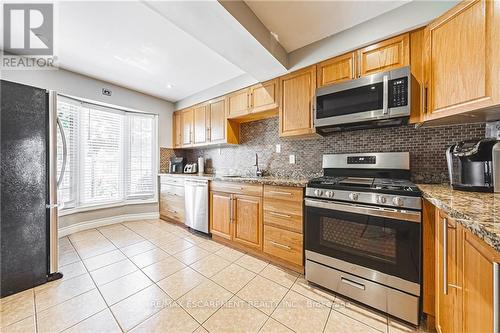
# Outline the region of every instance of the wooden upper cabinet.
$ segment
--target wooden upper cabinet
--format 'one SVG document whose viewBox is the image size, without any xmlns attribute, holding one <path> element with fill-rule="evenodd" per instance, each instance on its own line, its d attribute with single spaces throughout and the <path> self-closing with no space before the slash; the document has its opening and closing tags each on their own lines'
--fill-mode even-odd
<svg viewBox="0 0 500 333">
<path fill-rule="evenodd" d="M 279 79 L 275 79 L 259 84 L 250 87 L 250 103 L 251 113 L 259 112 L 274 109 L 278 107 L 279 89 Z"/>
<path fill-rule="evenodd" d="M 183 147 L 190 146 L 193 144 L 193 109 L 187 109 L 182 111 L 181 112 L 181 118 L 182 140 L 182 145 Z"/>
<path fill-rule="evenodd" d="M 193 133 L 194 140 L 193 144 L 203 144 L 208 142 L 209 116 L 209 108 L 208 104 L 203 104 L 194 107 L 192 113 L 193 111 L 193 121 L 194 135 Z"/>
<path fill-rule="evenodd" d="M 220 142 L 225 141 L 226 137 L 226 122 L 225 101 L 224 97 L 210 102 L 209 106 L 208 119 L 208 133 L 210 142 Z"/>
<path fill-rule="evenodd" d="M 313 125 L 313 109 L 316 84 L 316 65 L 280 77 L 280 89 L 281 97 L 279 113 L 280 127 L 279 132 L 280 136 L 284 136 L 307 135 L 315 132 Z"/>
<path fill-rule="evenodd" d="M 373 74 L 379 72 L 386 71 L 400 67 L 407 66 L 410 64 L 409 34 L 404 34 L 366 47 L 358 50 L 358 76 L 363 76 Z"/>
<path fill-rule="evenodd" d="M 232 196 L 230 193 L 215 192 L 211 191 L 210 194 L 210 232 L 215 235 L 225 238 L 229 240 L 232 238 L 232 232 L 231 228 L 232 218 L 232 201 L 233 203 Z"/>
<path fill-rule="evenodd" d="M 469 2 L 464 2 L 453 8 L 428 26 L 425 31 L 425 37 L 426 53 L 425 57 L 426 67 L 426 86 L 427 90 L 426 115 L 428 119 L 438 118 L 485 107 L 500 103 L 500 58 L 499 54 L 500 26 L 500 3 L 496 1 L 477 0 Z"/>
<path fill-rule="evenodd" d="M 173 132 L 173 147 L 176 148 L 181 148 L 182 146 L 182 127 L 181 116 L 181 112 L 174 112 L 173 115 L 173 126 L 172 124 Z"/>
<path fill-rule="evenodd" d="M 230 94 L 227 97 L 227 109 L 228 107 L 227 118 L 231 118 L 247 114 L 250 108 L 249 103 L 249 87 Z"/>
<path fill-rule="evenodd" d="M 250 196 L 237 194 L 233 194 L 233 226 L 234 230 L 233 235 L 233 241 L 237 242 L 247 247 L 262 250 L 262 230 L 263 226 L 262 219 L 262 198 L 260 197 Z"/>
<path fill-rule="evenodd" d="M 317 65 L 317 86 L 320 87 L 349 80 L 354 79 L 356 75 L 355 67 L 356 57 L 356 52 L 352 52 L 322 62 Z"/>
<path fill-rule="evenodd" d="M 467 231 L 464 234 L 463 253 L 464 257 L 463 272 L 463 332 L 493 332 L 494 304 L 494 282 L 495 266 L 498 265 L 499 254 L 488 246 L 481 240 Z"/>
</svg>

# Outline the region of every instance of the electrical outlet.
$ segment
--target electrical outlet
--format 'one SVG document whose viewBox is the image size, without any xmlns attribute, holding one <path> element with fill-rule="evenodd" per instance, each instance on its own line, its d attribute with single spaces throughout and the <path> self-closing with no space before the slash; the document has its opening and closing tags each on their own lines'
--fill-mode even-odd
<svg viewBox="0 0 500 333">
<path fill-rule="evenodd" d="M 296 159 L 295 155 L 291 154 L 293 155 L 289 155 L 289 162 L 290 164 L 294 164 L 296 163 Z"/>
<path fill-rule="evenodd" d="M 281 153 L 281 145 L 280 144 L 276 144 L 276 153 Z"/>
</svg>

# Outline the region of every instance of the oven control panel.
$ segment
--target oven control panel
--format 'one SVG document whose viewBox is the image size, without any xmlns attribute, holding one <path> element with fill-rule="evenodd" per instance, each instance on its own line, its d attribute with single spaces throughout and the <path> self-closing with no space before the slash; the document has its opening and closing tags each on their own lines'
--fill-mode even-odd
<svg viewBox="0 0 500 333">
<path fill-rule="evenodd" d="M 389 108 L 405 106 L 408 105 L 408 77 L 405 77 L 397 79 L 389 80 L 389 90 L 388 88 L 389 97 L 388 104 Z"/>
<path fill-rule="evenodd" d="M 421 197 L 396 195 L 392 194 L 365 192 L 348 191 L 344 190 L 328 189 L 306 187 L 306 197 L 331 200 L 335 200 L 358 203 L 370 204 L 396 208 L 397 209 L 421 209 Z"/>
<path fill-rule="evenodd" d="M 347 159 L 347 164 L 376 164 L 376 156 L 348 156 Z"/>
</svg>

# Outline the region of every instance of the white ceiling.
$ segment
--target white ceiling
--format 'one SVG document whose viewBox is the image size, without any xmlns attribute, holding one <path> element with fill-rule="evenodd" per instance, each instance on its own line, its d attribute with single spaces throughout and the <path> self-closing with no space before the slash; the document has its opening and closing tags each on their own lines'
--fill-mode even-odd
<svg viewBox="0 0 500 333">
<path fill-rule="evenodd" d="M 349 0 L 341 1 L 276 1 L 244 0 L 247 4 L 267 28 L 278 36 L 279 43 L 289 52 L 293 51 L 304 46 L 352 27 L 405 4 L 410 0 L 380 1 Z"/>
<path fill-rule="evenodd" d="M 171 101 L 177 101 L 200 91 L 244 74 L 242 70 L 163 17 L 143 3 L 134 1 L 106 2 L 99 1 L 87 2 L 59 2 L 59 12 L 55 33 L 56 49 L 59 65 L 63 68 L 136 90 Z"/>
</svg>

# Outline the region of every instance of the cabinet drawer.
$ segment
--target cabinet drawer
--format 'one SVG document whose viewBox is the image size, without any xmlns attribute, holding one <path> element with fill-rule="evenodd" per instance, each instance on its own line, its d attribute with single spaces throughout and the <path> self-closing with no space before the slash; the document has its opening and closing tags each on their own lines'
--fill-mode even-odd
<svg viewBox="0 0 500 333">
<path fill-rule="evenodd" d="M 184 199 L 185 198 L 181 197 L 162 194 L 160 196 L 160 213 L 168 217 L 183 221 L 184 219 Z"/>
<path fill-rule="evenodd" d="M 290 215 L 296 215 L 302 217 L 303 213 L 303 204 L 301 200 L 301 202 L 297 202 L 278 200 L 274 199 L 264 198 L 264 210 L 267 211 L 274 211 L 272 212 L 282 213 Z"/>
<path fill-rule="evenodd" d="M 303 198 L 303 188 L 288 187 L 280 186 L 276 186 L 264 185 L 264 198 L 269 198 L 289 201 L 298 202 L 302 202 Z"/>
<path fill-rule="evenodd" d="M 210 183 L 210 191 L 214 191 L 239 194 L 254 196 L 262 196 L 263 186 L 259 184 L 253 184 L 233 182 L 223 182 L 215 181 Z"/>
<path fill-rule="evenodd" d="M 267 225 L 264 225 L 264 252 L 271 255 L 278 257 L 286 261 L 302 266 L 303 264 L 303 235 L 298 233 L 281 229 Z"/>
<path fill-rule="evenodd" d="M 163 184 L 163 182 L 160 186 L 160 192 L 163 194 L 170 196 L 179 197 L 183 198 L 184 196 L 184 187 L 182 186 L 173 185 L 169 184 Z"/>
<path fill-rule="evenodd" d="M 184 177 L 170 176 L 161 175 L 160 178 L 160 184 L 163 185 L 169 185 L 180 186 L 184 186 Z"/>
<path fill-rule="evenodd" d="M 286 213 L 264 210 L 264 225 L 273 225 L 281 228 L 285 228 L 302 234 L 303 228 L 302 216 Z"/>
</svg>

